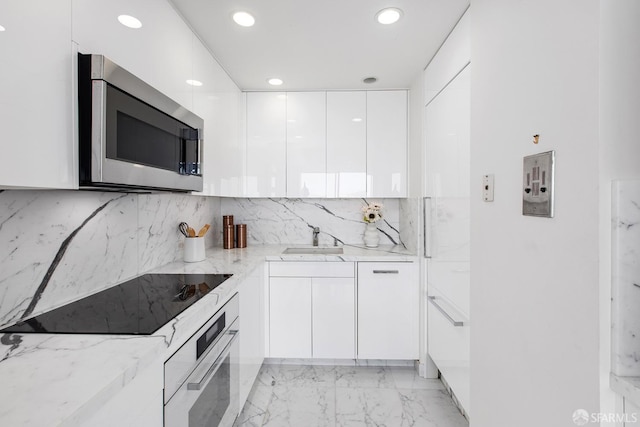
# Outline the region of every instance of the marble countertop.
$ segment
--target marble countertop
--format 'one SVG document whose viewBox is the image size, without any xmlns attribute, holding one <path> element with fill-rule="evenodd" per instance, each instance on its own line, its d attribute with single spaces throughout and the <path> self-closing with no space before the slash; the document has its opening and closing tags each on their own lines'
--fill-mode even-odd
<svg viewBox="0 0 640 427">
<path fill-rule="evenodd" d="M 621 395 L 626 399 L 630 400 L 635 406 L 640 406 L 640 377 L 618 376 L 612 373 L 610 375 L 610 386 L 612 390 Z"/>
<path fill-rule="evenodd" d="M 148 271 L 158 273 L 227 273 L 233 276 L 150 336 L 61 335 L 45 334 L 0 334 L 0 378 L 4 387 L 0 387 L 0 418 L 3 424 L 27 426 L 58 425 L 72 426 L 81 425 L 113 396 L 121 390 L 152 362 L 167 358 L 237 291 L 238 285 L 265 261 L 320 261 L 333 262 L 372 261 L 415 261 L 417 257 L 400 246 L 381 246 L 373 249 L 356 246 L 344 246 L 344 253 L 340 255 L 314 255 L 281 254 L 289 245 L 254 245 L 247 248 L 226 250 L 219 248 L 210 248 L 204 261 L 193 263 L 176 262 Z"/>
</svg>

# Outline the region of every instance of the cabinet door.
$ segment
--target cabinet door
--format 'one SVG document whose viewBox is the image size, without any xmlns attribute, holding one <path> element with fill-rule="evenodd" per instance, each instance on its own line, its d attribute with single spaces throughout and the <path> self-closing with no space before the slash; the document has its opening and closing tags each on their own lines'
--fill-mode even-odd
<svg viewBox="0 0 640 427">
<path fill-rule="evenodd" d="M 71 2 L 67 0 L 2 0 L 0 4 L 0 24 L 6 29 L 0 33 L 0 50 L 3 64 L 0 68 L 0 147 L 3 161 L 0 170 L 0 187 L 27 187 L 72 189 L 78 186 L 77 152 L 73 128 L 73 102 L 72 79 L 75 56 L 72 51 L 71 34 Z"/>
<path fill-rule="evenodd" d="M 248 197 L 286 197 L 286 97 L 285 93 L 263 92 L 249 92 L 247 96 L 247 174 L 246 179 L 247 193 Z"/>
<path fill-rule="evenodd" d="M 270 293 L 269 316 L 270 324 L 269 328 L 270 338 L 270 357 L 283 358 L 312 358 L 312 348 L 311 333 L 312 329 L 311 316 L 311 278 L 275 278 L 271 277 L 270 282 Z"/>
<path fill-rule="evenodd" d="M 289 92 L 287 96 L 286 111 L 287 119 L 286 123 L 287 133 L 286 153 L 287 165 L 287 197 L 326 197 L 326 92 Z"/>
<path fill-rule="evenodd" d="M 354 278 L 312 278 L 313 358 L 353 359 L 355 355 L 355 299 Z"/>
<path fill-rule="evenodd" d="M 192 70 L 193 59 L 192 45 L 193 33 L 168 2 L 152 0 L 113 0 L 102 2 L 91 0 L 73 0 L 73 39 L 78 45 L 79 52 L 87 54 L 102 54 L 174 100 L 189 110 L 193 110 L 193 87 L 187 84 L 185 80 L 192 79 Z M 133 15 L 143 23 L 140 29 L 131 29 L 120 24 L 116 17 L 123 14 Z"/>
<path fill-rule="evenodd" d="M 469 413 L 470 367 L 470 329 L 467 319 L 445 298 L 438 294 L 434 293 L 429 296 L 429 303 L 427 307 L 428 319 L 428 338 L 429 342 L 428 351 L 429 355 L 438 368 L 457 397 L 460 403 Z"/>
<path fill-rule="evenodd" d="M 244 139 L 245 131 L 241 131 L 243 112 L 243 96 L 241 92 L 196 36 L 194 34 L 193 39 L 194 60 L 193 65 L 193 78 L 203 83 L 201 87 L 193 87 L 193 112 L 198 115 L 204 120 L 203 161 L 203 195 L 242 197 L 244 182 L 243 176 L 245 172 L 246 150 Z"/>
<path fill-rule="evenodd" d="M 367 166 L 366 162 L 367 144 L 366 121 L 366 92 L 362 91 L 352 92 L 327 92 L 327 197 L 341 198 L 360 197 L 366 197 L 366 176 Z"/>
<path fill-rule="evenodd" d="M 407 91 L 368 91 L 367 96 L 367 197 L 406 197 L 407 189 Z"/>
<path fill-rule="evenodd" d="M 429 236 L 431 258 L 428 263 L 428 288 L 438 290 L 464 314 L 469 316 L 470 274 L 470 66 L 466 67 L 446 88 L 425 107 L 426 166 L 426 195 L 432 197 L 427 205 L 427 214 L 431 216 Z"/>
<path fill-rule="evenodd" d="M 414 263 L 372 263 L 358 262 L 358 359 L 418 359 L 418 307 L 419 295 Z"/>
</svg>

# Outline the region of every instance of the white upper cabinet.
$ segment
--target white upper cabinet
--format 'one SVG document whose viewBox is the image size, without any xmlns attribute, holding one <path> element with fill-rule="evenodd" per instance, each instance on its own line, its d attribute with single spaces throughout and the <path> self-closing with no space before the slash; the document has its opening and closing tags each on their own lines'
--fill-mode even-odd
<svg viewBox="0 0 640 427">
<path fill-rule="evenodd" d="M 0 24 L 6 29 L 0 33 L 0 49 L 3 65 L 0 69 L 0 148 L 3 160 L 0 170 L 0 188 L 51 188 L 72 189 L 78 186 L 77 151 L 74 139 L 73 114 L 73 88 L 71 76 L 75 62 L 71 40 L 71 0 L 2 0 L 0 4 Z"/>
<path fill-rule="evenodd" d="M 367 96 L 367 197 L 387 197 L 391 198 L 406 197 L 407 193 L 407 123 L 408 119 L 407 110 L 407 91 L 368 91 Z"/>
<path fill-rule="evenodd" d="M 366 101 L 367 93 L 363 91 L 353 92 L 327 92 L 327 136 L 326 145 L 327 167 L 327 197 L 338 198 L 366 197 L 366 158 L 367 144 L 366 121 Z"/>
<path fill-rule="evenodd" d="M 274 92 L 248 92 L 247 97 L 247 137 L 246 190 L 248 197 L 286 197 L 286 94 Z"/>
<path fill-rule="evenodd" d="M 193 33 L 167 1 L 147 0 L 111 0 L 107 2 L 97 2 L 93 0 L 73 0 L 73 39 L 77 44 L 80 52 L 86 54 L 102 54 L 191 111 L 193 104 L 193 87 L 186 84 L 186 80 L 192 78 L 193 64 L 192 39 Z M 118 16 L 123 14 L 134 16 L 141 21 L 142 27 L 138 29 L 131 29 L 119 23 Z"/>
<path fill-rule="evenodd" d="M 247 197 L 326 197 L 337 198 L 362 197 L 381 197 L 398 198 L 407 196 L 407 90 L 392 91 L 330 92 L 247 93 Z"/>
<path fill-rule="evenodd" d="M 326 92 L 288 92 L 287 96 L 286 109 L 286 129 L 287 197 L 309 197 L 322 198 L 326 196 Z"/>
<path fill-rule="evenodd" d="M 466 12 L 440 48 L 437 54 L 429 64 L 423 75 L 424 87 L 424 105 L 428 104 L 461 70 L 469 64 L 471 56 L 470 29 L 470 14 Z"/>
<path fill-rule="evenodd" d="M 242 196 L 244 189 L 244 181 L 246 149 L 244 142 L 244 125 L 242 121 L 243 114 L 244 96 L 222 68 L 212 56 L 198 38 L 194 34 L 193 39 L 193 50 L 194 54 L 192 79 L 199 81 L 203 84 L 193 88 L 193 112 L 204 120 L 203 146 L 203 190 L 202 194 L 220 196 Z"/>
</svg>

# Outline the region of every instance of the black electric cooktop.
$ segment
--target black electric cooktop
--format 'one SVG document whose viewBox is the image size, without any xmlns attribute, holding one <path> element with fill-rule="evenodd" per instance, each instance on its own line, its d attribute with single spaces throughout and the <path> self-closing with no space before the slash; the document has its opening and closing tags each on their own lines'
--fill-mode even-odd
<svg viewBox="0 0 640 427">
<path fill-rule="evenodd" d="M 106 334 L 149 335 L 153 333 L 202 297 L 224 282 L 232 274 L 146 274 L 61 307 L 26 320 L 1 330 L 0 333 Z"/>
</svg>

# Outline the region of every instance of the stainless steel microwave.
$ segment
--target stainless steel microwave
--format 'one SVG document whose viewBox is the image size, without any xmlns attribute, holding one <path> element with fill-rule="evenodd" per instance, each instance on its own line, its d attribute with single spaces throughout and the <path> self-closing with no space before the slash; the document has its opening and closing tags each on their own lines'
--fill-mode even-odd
<svg viewBox="0 0 640 427">
<path fill-rule="evenodd" d="M 81 188 L 96 188 L 134 190 L 203 191 L 202 167 L 203 141 L 202 135 L 203 120 L 174 101 L 102 55 L 91 55 L 79 54 L 78 63 L 79 184 Z"/>
</svg>

